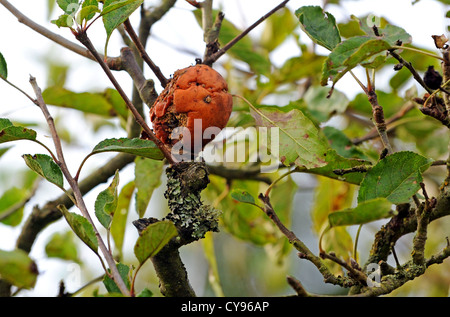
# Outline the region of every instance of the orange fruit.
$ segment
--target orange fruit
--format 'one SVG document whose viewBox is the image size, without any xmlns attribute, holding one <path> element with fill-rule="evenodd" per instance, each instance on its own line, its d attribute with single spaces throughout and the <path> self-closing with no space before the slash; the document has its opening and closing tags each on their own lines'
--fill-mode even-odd
<svg viewBox="0 0 450 317">
<path fill-rule="evenodd" d="M 156 137 L 169 147 L 173 147 L 180 140 L 185 151 L 190 148 L 190 152 L 196 154 L 226 126 L 232 111 L 232 96 L 228 92 L 228 86 L 225 80 L 217 71 L 206 65 L 200 64 L 176 71 L 151 108 L 150 117 Z M 208 128 L 214 128 L 209 130 L 205 133 Z M 186 130 L 175 128 L 186 128 Z M 215 133 L 209 135 L 211 131 Z"/>
</svg>

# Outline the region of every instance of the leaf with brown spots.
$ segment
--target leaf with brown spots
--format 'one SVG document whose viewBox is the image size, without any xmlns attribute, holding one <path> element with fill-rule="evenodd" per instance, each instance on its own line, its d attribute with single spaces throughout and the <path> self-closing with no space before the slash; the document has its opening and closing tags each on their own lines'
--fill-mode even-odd
<svg viewBox="0 0 450 317">
<path fill-rule="evenodd" d="M 287 166 L 294 162 L 298 166 L 308 168 L 317 168 L 327 165 L 326 154 L 329 148 L 328 141 L 316 125 L 301 111 L 297 109 L 293 109 L 288 112 L 284 112 L 278 107 L 264 106 L 266 107 L 252 108 L 252 114 L 256 121 L 257 126 L 262 127 L 267 127 L 268 140 L 267 144 L 272 154 L 279 153 L 278 157 L 283 164 Z M 277 129 L 269 129 L 271 128 L 279 128 Z"/>
</svg>

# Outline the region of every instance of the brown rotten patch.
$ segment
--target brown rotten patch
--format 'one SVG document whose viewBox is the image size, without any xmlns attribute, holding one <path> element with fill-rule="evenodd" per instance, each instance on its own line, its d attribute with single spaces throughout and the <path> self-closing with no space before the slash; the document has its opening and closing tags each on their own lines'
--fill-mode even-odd
<svg viewBox="0 0 450 317">
<path fill-rule="evenodd" d="M 179 141 L 183 141 L 183 148 L 190 147 L 194 153 L 198 152 L 209 142 L 215 137 L 215 134 L 204 137 L 204 133 L 207 128 L 214 127 L 218 131 L 224 128 L 228 121 L 232 111 L 232 96 L 228 92 L 228 87 L 226 82 L 218 72 L 206 65 L 199 64 L 178 70 L 174 73 L 173 77 L 154 103 L 150 111 L 150 118 L 152 122 L 155 135 L 159 139 L 165 144 L 171 147 Z M 172 135 L 172 133 L 176 127 L 186 127 L 190 133 L 190 139 L 182 130 L 178 131 L 178 136 Z M 196 130 L 194 130 L 194 120 L 199 119 L 202 120 L 197 122 Z M 196 145 L 195 143 L 196 138 L 198 140 Z"/>
</svg>

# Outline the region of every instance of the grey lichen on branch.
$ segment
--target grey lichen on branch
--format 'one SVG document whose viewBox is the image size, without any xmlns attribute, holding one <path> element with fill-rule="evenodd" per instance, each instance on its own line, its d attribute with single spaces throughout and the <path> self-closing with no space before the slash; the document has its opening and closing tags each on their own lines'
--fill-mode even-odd
<svg viewBox="0 0 450 317">
<path fill-rule="evenodd" d="M 167 179 L 167 189 L 164 195 L 168 201 L 169 209 L 172 211 L 165 218 L 174 222 L 184 240 L 197 240 L 203 238 L 207 231 L 218 232 L 218 219 L 220 212 L 208 205 L 204 205 L 201 199 L 201 191 L 206 188 L 209 183 L 208 171 L 204 162 L 181 162 L 170 166 L 166 169 Z"/>
<path fill-rule="evenodd" d="M 179 235 L 173 239 L 165 246 L 155 256 L 151 258 L 157 274 L 160 280 L 160 287 L 161 293 L 165 296 L 187 297 L 196 296 L 190 284 L 186 270 L 183 263 L 180 258 L 179 249 L 182 246 L 203 238 L 208 231 L 218 231 L 218 219 L 220 212 L 210 206 L 204 205 L 201 199 L 201 192 L 206 188 L 209 183 L 208 171 L 205 162 L 181 162 L 168 166 L 166 170 L 167 179 L 167 188 L 165 194 L 171 212 L 164 218 L 173 221 L 177 229 Z M 152 218 L 143 218 L 133 222 L 134 226 L 141 232 L 149 225 L 160 220 Z"/>
<path fill-rule="evenodd" d="M 215 232 L 219 232 L 219 221 L 220 211 L 208 205 L 204 205 L 201 199 L 201 192 L 206 188 L 209 183 L 208 170 L 204 162 L 192 162 L 181 162 L 168 166 L 166 170 L 167 180 L 167 188 L 164 195 L 168 202 L 168 206 L 171 212 L 162 220 L 169 220 L 173 222 L 177 228 L 179 235 L 176 239 L 179 246 L 204 238 L 205 234 L 210 231 Z M 132 222 L 139 231 L 141 231 L 154 222 L 159 220 L 152 218 L 144 218 Z"/>
</svg>

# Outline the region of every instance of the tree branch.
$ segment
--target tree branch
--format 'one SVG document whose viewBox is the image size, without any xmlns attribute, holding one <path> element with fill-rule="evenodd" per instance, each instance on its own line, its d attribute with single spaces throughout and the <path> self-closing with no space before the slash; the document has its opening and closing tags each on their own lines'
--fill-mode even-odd
<svg viewBox="0 0 450 317">
<path fill-rule="evenodd" d="M 30 82 L 35 92 L 39 106 L 43 113 L 49 127 L 56 150 L 58 160 L 57 164 L 60 166 L 61 170 L 73 191 L 77 205 L 83 215 L 91 224 L 98 241 L 98 245 L 107 262 L 112 274 L 112 277 L 116 284 L 124 296 L 129 296 L 130 294 L 117 269 L 116 264 L 111 254 L 104 243 L 102 238 L 90 216 L 84 201 L 83 196 L 75 179 L 71 175 L 66 164 L 60 140 L 54 124 L 54 122 L 43 99 L 41 91 L 37 84 L 35 77 L 30 77 Z"/>
<path fill-rule="evenodd" d="M 85 45 L 95 58 L 100 65 L 111 82 L 119 93 L 129 109 L 138 123 L 143 129 L 148 136 L 150 140 L 154 142 L 158 147 L 164 155 L 171 165 L 175 162 L 170 151 L 153 133 L 143 118 L 134 106 L 115 78 L 111 71 L 101 58 L 90 40 L 87 35 L 84 31 L 81 30 L 75 34 L 75 35 L 80 42 Z"/>
<path fill-rule="evenodd" d="M 414 68 L 411 63 L 404 60 L 400 55 L 395 52 L 395 49 L 389 49 L 388 51 L 390 55 L 394 57 L 402 65 L 408 69 L 411 73 L 416 81 L 429 93 L 434 93 L 432 92 L 434 91 L 427 87 L 425 83 L 422 78 Z"/>
<path fill-rule="evenodd" d="M 369 89 L 367 93 L 368 100 L 372 106 L 373 116 L 374 121 L 375 125 L 384 147 L 388 150 L 388 154 L 392 154 L 392 148 L 390 144 L 389 139 L 387 135 L 387 128 L 384 116 L 383 108 L 379 105 L 376 93 L 373 89 Z"/>
<path fill-rule="evenodd" d="M 22 23 L 35 31 L 40 34 L 54 42 L 80 55 L 88 58 L 94 60 L 94 58 L 88 50 L 81 46 L 68 40 L 65 38 L 49 30 L 33 21 L 26 16 L 6 0 L 0 0 L 0 3 L 17 18 L 20 23 Z"/>
<path fill-rule="evenodd" d="M 165 88 L 168 82 L 167 78 L 163 75 L 159 67 L 155 65 L 147 53 L 144 46 L 141 42 L 138 36 L 135 32 L 128 18 L 124 23 L 124 27 L 127 32 L 135 45 L 137 50 L 139 53 L 141 57 L 147 64 L 153 72 L 157 77 L 160 82 L 162 87 Z"/>
<path fill-rule="evenodd" d="M 203 62 L 207 65 L 211 65 L 216 61 L 232 47 L 240 40 L 261 23 L 277 11 L 285 6 L 289 0 L 285 0 L 266 14 L 259 19 L 249 27 L 224 46 L 224 47 L 215 53 L 207 57 Z"/>
<path fill-rule="evenodd" d="M 325 264 L 320 257 L 315 256 L 301 240 L 297 238 L 295 234 L 291 231 L 285 227 L 278 217 L 272 206 L 270 202 L 270 198 L 261 194 L 257 197 L 264 203 L 264 208 L 260 208 L 266 213 L 266 215 L 270 218 L 283 234 L 287 237 L 289 241 L 299 252 L 298 256 L 303 259 L 306 259 L 313 263 L 322 275 L 326 283 L 330 283 L 335 285 L 339 285 L 343 287 L 350 287 L 356 284 L 354 281 L 350 279 L 339 276 L 337 277 L 333 275 Z"/>
<path fill-rule="evenodd" d="M 24 224 L 18 239 L 16 243 L 16 247 L 27 252 L 31 251 L 32 246 L 38 235 L 45 227 L 58 220 L 63 216 L 57 208 L 58 205 L 65 205 L 68 210 L 73 206 L 73 202 L 64 194 L 54 200 L 48 202 L 42 207 L 35 206 L 32 211 L 32 212 Z M 134 161 L 135 157 L 133 155 L 125 154 L 118 154 L 103 166 L 97 169 L 79 183 L 80 192 L 84 195 L 97 186 L 108 181 L 114 174 L 116 170 L 120 170 Z M 72 190 L 68 190 L 68 194 L 72 194 Z"/>
<path fill-rule="evenodd" d="M 258 166 L 255 168 L 241 168 L 237 169 L 229 168 L 222 166 L 210 165 L 209 163 L 208 167 L 208 171 L 212 174 L 219 176 L 227 180 L 244 179 L 250 179 L 260 181 L 269 185 L 273 182 L 269 177 L 263 176 L 260 172 L 260 167 Z"/>
<path fill-rule="evenodd" d="M 408 101 L 399 111 L 387 120 L 386 119 L 387 132 L 389 132 L 394 128 L 390 126 L 390 125 L 395 122 L 402 118 L 402 117 L 410 111 L 415 108 L 415 104 L 410 101 Z M 361 144 L 365 141 L 379 137 L 376 127 L 375 127 L 370 131 L 364 136 L 359 138 L 352 139 L 352 143 L 355 145 Z"/>
<path fill-rule="evenodd" d="M 407 234 L 413 232 L 417 229 L 417 219 L 414 211 L 410 210 L 409 204 L 397 206 L 398 214 L 391 218 L 391 220 L 378 231 L 375 236 L 375 240 L 366 263 L 368 264 L 373 263 L 377 263 L 380 261 L 387 261 L 387 258 L 390 252 L 391 245 L 395 244 L 398 239 Z M 436 198 L 436 205 L 430 213 L 429 216 L 429 222 L 431 222 L 442 217 L 450 215 L 450 191 L 446 191 L 439 194 Z"/>
</svg>

